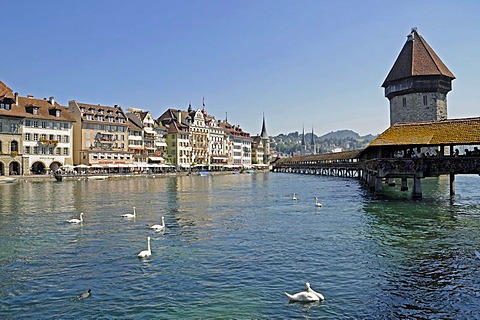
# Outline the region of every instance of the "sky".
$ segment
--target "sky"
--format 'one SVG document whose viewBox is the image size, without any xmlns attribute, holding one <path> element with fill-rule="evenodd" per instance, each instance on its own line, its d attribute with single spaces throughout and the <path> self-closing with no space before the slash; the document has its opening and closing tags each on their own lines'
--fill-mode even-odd
<svg viewBox="0 0 480 320">
<path fill-rule="evenodd" d="M 389 103 L 381 86 L 401 50 L 412 27 L 417 29 L 455 76 L 448 98 L 448 118 L 480 117 L 480 34 L 480 1 L 438 1 L 270 0 L 138 0 L 134 1 L 114 0 L 48 0 L 41 1 L 1 0 L 0 8 L 4 14 L 0 20 L 3 48 L 0 61 L 2 73 L 0 80 L 22 96 L 30 94 L 38 98 L 54 96 L 57 102 L 66 106 L 70 100 L 86 103 L 139 108 L 149 111 L 156 118 L 169 108 L 186 110 L 190 102 L 194 109 L 202 108 L 204 98 L 206 111 L 220 121 L 225 119 L 254 136 L 260 133 L 264 114 L 269 135 L 313 130 L 319 136 L 334 131 L 348 129 L 363 135 L 381 133 L 389 127 Z"/>
</svg>

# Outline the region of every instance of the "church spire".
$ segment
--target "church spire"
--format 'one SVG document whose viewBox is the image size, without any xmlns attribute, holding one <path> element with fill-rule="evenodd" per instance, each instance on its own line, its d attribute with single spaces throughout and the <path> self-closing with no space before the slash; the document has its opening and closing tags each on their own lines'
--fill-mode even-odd
<svg viewBox="0 0 480 320">
<path fill-rule="evenodd" d="M 267 133 L 265 121 L 265 116 L 263 112 L 263 119 L 261 133 L 260 135 L 262 139 L 269 139 L 269 137 Z"/>
<path fill-rule="evenodd" d="M 312 153 L 315 154 L 316 154 L 316 147 L 315 142 L 314 129 L 312 125 L 312 132 L 311 141 L 311 145 Z"/>
</svg>

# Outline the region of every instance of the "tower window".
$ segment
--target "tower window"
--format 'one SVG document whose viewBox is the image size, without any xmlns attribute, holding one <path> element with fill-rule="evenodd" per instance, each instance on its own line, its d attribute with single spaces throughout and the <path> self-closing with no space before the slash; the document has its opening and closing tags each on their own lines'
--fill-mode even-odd
<svg viewBox="0 0 480 320">
<path fill-rule="evenodd" d="M 423 105 L 427 105 L 427 97 L 425 94 L 423 97 Z"/>
<path fill-rule="evenodd" d="M 406 107 L 406 100 L 405 96 L 402 100 L 403 106 L 404 107 Z"/>
</svg>

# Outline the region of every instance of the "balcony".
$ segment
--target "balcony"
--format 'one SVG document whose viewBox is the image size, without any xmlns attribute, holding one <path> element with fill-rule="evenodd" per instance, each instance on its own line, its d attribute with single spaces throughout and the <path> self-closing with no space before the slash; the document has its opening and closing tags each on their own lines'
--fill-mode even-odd
<svg viewBox="0 0 480 320">
<path fill-rule="evenodd" d="M 48 146 L 55 146 L 60 142 L 57 140 L 52 140 L 44 139 L 40 139 L 39 142 L 41 145 Z"/>
</svg>

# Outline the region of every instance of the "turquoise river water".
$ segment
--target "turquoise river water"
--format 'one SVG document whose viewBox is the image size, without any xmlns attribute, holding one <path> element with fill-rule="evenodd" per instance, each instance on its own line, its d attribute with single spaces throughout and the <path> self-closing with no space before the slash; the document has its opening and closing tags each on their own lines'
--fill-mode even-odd
<svg viewBox="0 0 480 320">
<path fill-rule="evenodd" d="M 114 179 L 102 181 L 24 182 L 0 185 L 0 318 L 5 319 L 480 319 L 480 260 L 474 253 L 480 250 L 480 178 L 476 176 L 456 176 L 456 196 L 449 197 L 447 178 L 423 180 L 424 199 L 411 201 L 410 194 L 386 187 L 386 196 L 379 198 L 370 196 L 356 179 L 276 173 L 201 175 Z M 303 290 L 307 281 L 326 297 L 324 302 L 309 304 L 290 303 L 283 292 L 295 293 Z M 152 257 L 139 260 L 136 255 L 147 247 L 147 237 L 151 237 Z M 163 233 L 151 231 L 148 225 L 160 223 L 163 215 L 168 229 Z M 136 206 L 137 219 L 127 220 L 120 216 Z M 65 221 L 77 216 L 84 212 L 84 223 L 73 225 Z M 81 301 L 78 296 L 90 288 L 93 296 Z M 316 208 L 314 196 L 324 207 Z M 290 199 L 295 191 L 298 201 Z"/>
</svg>

